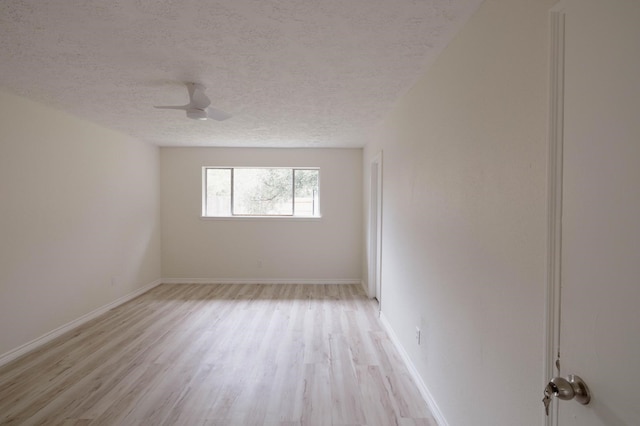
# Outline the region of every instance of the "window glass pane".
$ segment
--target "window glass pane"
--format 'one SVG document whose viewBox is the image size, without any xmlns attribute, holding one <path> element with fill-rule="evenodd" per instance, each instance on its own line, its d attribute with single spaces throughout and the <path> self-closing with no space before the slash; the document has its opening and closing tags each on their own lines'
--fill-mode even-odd
<svg viewBox="0 0 640 426">
<path fill-rule="evenodd" d="M 293 170 L 281 168 L 235 168 L 234 172 L 233 187 L 234 192 L 233 209 L 233 215 L 293 215 Z"/>
<path fill-rule="evenodd" d="M 206 216 L 231 216 L 231 169 L 212 169 L 206 169 Z"/>
<path fill-rule="evenodd" d="M 295 189 L 294 208 L 296 216 L 315 216 L 319 215 L 318 202 L 318 184 L 319 170 L 315 170 L 295 169 Z"/>
</svg>

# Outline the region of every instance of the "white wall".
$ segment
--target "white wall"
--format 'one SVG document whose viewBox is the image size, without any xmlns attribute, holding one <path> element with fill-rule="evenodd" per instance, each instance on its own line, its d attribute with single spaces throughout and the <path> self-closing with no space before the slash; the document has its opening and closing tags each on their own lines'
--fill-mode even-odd
<svg viewBox="0 0 640 426">
<path fill-rule="evenodd" d="M 16 96 L 0 93 L 0 355 L 7 353 L 47 333 L 142 287 L 160 278 L 159 182 L 158 149 L 109 130 Z"/>
<path fill-rule="evenodd" d="M 362 265 L 362 149 L 293 149 L 161 148 L 162 228 L 162 263 L 163 277 L 168 279 L 251 280 L 360 280 Z M 318 220 L 273 219 L 201 219 L 202 166 L 247 166 L 320 167 L 320 197 L 322 218 Z"/>
<path fill-rule="evenodd" d="M 364 182 L 368 182 L 369 161 L 382 149 L 383 159 L 382 311 L 403 345 L 449 425 L 542 425 L 544 291 L 546 272 L 546 198 L 548 55 L 548 11 L 555 0 L 487 0 L 424 76 L 398 103 L 394 111 L 372 135 L 363 155 Z M 422 328 L 422 343 L 418 346 L 414 338 L 415 326 Z"/>
</svg>

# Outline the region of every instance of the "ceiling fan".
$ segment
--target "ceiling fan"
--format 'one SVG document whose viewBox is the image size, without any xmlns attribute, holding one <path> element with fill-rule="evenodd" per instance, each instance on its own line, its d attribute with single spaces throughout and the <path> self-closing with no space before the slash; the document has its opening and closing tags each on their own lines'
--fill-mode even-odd
<svg viewBox="0 0 640 426">
<path fill-rule="evenodd" d="M 232 116 L 225 112 L 216 109 L 210 106 L 211 103 L 209 99 L 204 93 L 206 88 L 202 84 L 196 83 L 186 83 L 190 101 L 189 104 L 181 106 L 155 106 L 155 108 L 162 109 L 168 109 L 185 110 L 188 118 L 199 120 L 214 119 L 212 120 L 222 121 L 230 118 Z"/>
</svg>

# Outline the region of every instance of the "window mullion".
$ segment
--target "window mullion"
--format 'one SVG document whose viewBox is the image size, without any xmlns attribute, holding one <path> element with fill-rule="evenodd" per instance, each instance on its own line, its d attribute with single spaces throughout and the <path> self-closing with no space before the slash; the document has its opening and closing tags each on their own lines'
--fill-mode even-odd
<svg viewBox="0 0 640 426">
<path fill-rule="evenodd" d="M 295 177 L 296 169 L 292 169 L 292 216 L 295 216 L 296 212 L 295 207 L 296 209 L 295 196 Z"/>
<path fill-rule="evenodd" d="M 231 216 L 235 216 L 234 207 L 234 174 L 235 168 L 231 168 L 230 170 L 231 174 L 231 180 L 230 178 L 231 183 L 230 194 L 230 201 L 231 205 L 230 206 L 230 210 Z"/>
<path fill-rule="evenodd" d="M 204 182 L 203 199 L 204 209 L 203 215 L 208 217 L 209 211 L 209 199 L 207 189 L 208 191 L 208 168 L 204 168 L 204 174 L 203 178 Z"/>
</svg>

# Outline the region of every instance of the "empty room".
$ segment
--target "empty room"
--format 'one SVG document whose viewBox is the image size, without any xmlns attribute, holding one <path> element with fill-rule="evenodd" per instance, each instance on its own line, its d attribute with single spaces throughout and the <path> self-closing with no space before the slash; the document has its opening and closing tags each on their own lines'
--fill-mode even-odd
<svg viewBox="0 0 640 426">
<path fill-rule="evenodd" d="M 627 426 L 640 422 L 640 309 L 640 223 L 640 89 L 640 4 L 633 0 L 365 0 L 67 1 L 7 0 L 0 3 L 0 425 L 132 425 Z"/>
</svg>

